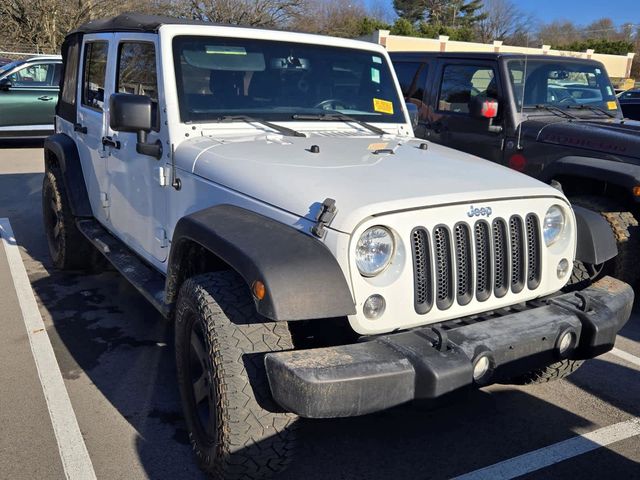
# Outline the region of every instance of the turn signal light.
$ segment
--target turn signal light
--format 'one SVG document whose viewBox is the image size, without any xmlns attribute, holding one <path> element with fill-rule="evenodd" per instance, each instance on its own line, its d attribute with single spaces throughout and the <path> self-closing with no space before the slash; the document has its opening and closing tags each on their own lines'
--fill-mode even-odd
<svg viewBox="0 0 640 480">
<path fill-rule="evenodd" d="M 640 196 L 640 186 L 634 186 L 632 192 L 634 196 Z"/>
<path fill-rule="evenodd" d="M 266 288 L 262 281 L 257 280 L 253 283 L 252 287 L 252 291 L 254 296 L 259 300 L 265 299 L 264 298 L 266 294 Z"/>
</svg>

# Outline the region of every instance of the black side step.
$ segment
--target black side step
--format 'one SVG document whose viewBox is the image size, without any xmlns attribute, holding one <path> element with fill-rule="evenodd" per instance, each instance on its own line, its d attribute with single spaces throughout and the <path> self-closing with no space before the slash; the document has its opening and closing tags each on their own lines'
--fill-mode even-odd
<svg viewBox="0 0 640 480">
<path fill-rule="evenodd" d="M 120 240 L 112 235 L 94 219 L 82 219 L 76 221 L 77 227 L 82 233 L 98 250 L 166 319 L 170 313 L 170 307 L 164 302 L 165 284 L 165 277 L 160 273 L 145 263 Z"/>
</svg>

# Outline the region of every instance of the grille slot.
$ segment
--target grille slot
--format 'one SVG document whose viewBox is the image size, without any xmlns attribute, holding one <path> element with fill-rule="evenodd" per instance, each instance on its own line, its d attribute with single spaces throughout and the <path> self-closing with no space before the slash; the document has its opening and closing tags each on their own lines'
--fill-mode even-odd
<svg viewBox="0 0 640 480">
<path fill-rule="evenodd" d="M 526 219 L 527 249 L 527 287 L 531 290 L 536 289 L 540 283 L 541 257 L 540 246 L 541 242 L 540 237 L 539 224 L 537 216 L 533 214 L 527 214 Z"/>
<path fill-rule="evenodd" d="M 500 298 L 507 294 L 508 288 L 509 264 L 508 243 L 506 223 L 502 219 L 494 220 L 493 226 L 494 262 L 495 273 L 494 276 L 494 292 L 496 297 Z"/>
<path fill-rule="evenodd" d="M 457 223 L 454 230 L 455 234 L 456 270 L 456 288 L 457 300 L 460 305 L 466 305 L 471 301 L 473 294 L 473 281 L 472 260 L 471 256 L 472 252 L 469 226 L 463 223 Z"/>
<path fill-rule="evenodd" d="M 417 314 L 427 314 L 435 305 L 438 310 L 448 310 L 456 299 L 459 305 L 466 305 L 476 298 L 480 303 L 492 297 L 502 298 L 510 291 L 517 295 L 526 288 L 533 291 L 541 284 L 542 272 L 541 227 L 537 216 L 531 213 L 523 217 L 515 215 L 508 219 L 498 218 L 491 223 L 485 220 L 478 220 L 472 225 L 461 221 L 451 228 L 440 224 L 430 231 L 423 227 L 416 227 L 411 233 L 411 243 L 414 273 L 414 306 Z"/>
<path fill-rule="evenodd" d="M 423 228 L 417 228 L 413 230 L 411 237 L 413 254 L 414 272 L 415 309 L 418 314 L 425 314 L 430 311 L 433 305 L 433 287 L 431 261 L 431 252 L 428 232 Z"/>
<path fill-rule="evenodd" d="M 474 228 L 475 238 L 476 262 L 476 297 L 478 301 L 485 301 L 490 297 L 492 285 L 491 284 L 492 271 L 491 258 L 491 245 L 490 228 L 487 222 L 483 221 L 477 221 Z"/>
<path fill-rule="evenodd" d="M 510 237 L 511 245 L 511 279 L 510 284 L 512 293 L 518 293 L 522 291 L 524 287 L 525 273 L 525 249 L 523 231 L 523 224 L 522 219 L 518 216 L 512 216 L 509 222 Z"/>
<path fill-rule="evenodd" d="M 436 276 L 435 280 L 436 286 L 436 304 L 439 310 L 445 310 L 449 308 L 453 302 L 453 276 L 450 233 L 447 227 L 439 226 L 433 230 L 433 237 L 435 256 L 435 260 Z"/>
</svg>

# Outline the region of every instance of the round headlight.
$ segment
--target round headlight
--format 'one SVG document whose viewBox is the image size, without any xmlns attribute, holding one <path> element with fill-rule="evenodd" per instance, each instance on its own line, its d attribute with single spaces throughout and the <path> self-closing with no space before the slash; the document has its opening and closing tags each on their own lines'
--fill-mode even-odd
<svg viewBox="0 0 640 480">
<path fill-rule="evenodd" d="M 392 259 L 395 248 L 395 242 L 392 234 L 387 228 L 380 226 L 376 226 L 368 229 L 360 236 L 356 246 L 355 258 L 357 267 L 361 275 L 368 277 L 372 277 L 382 272 L 388 265 Z"/>
<path fill-rule="evenodd" d="M 560 236 L 564 228 L 566 220 L 565 215 L 562 208 L 556 204 L 550 207 L 545 216 L 543 226 L 543 234 L 546 245 L 549 246 L 556 242 Z"/>
</svg>

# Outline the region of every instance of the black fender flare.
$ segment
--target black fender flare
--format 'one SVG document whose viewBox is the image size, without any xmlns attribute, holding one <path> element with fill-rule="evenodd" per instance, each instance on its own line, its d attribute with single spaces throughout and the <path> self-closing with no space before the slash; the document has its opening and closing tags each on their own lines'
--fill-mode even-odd
<svg viewBox="0 0 640 480">
<path fill-rule="evenodd" d="M 166 283 L 166 301 L 171 304 L 176 301 L 179 285 L 185 275 L 181 270 L 184 248 L 195 242 L 218 257 L 241 275 L 249 286 L 259 280 L 265 285 L 266 294 L 262 300 L 254 298 L 258 313 L 272 320 L 285 321 L 340 317 L 355 314 L 355 305 L 345 277 L 335 258 L 323 243 L 300 231 L 264 216 L 236 206 L 224 204 L 204 209 L 180 218 L 173 233 Z"/>
<path fill-rule="evenodd" d="M 577 228 L 577 241 L 576 260 L 591 264 L 597 265 L 613 258 L 618 254 L 616 240 L 610 225 L 600 214 L 580 206 L 574 205 L 573 208 L 576 218 Z"/>
<path fill-rule="evenodd" d="M 640 185 L 640 165 L 599 158 L 579 156 L 566 156 L 553 162 L 543 170 L 540 180 L 548 183 L 555 178 L 559 176 L 566 175 L 593 179 L 621 186 L 632 195 L 633 187 Z"/>
<path fill-rule="evenodd" d="M 49 152 L 55 156 L 59 167 L 63 176 L 63 180 L 69 201 L 72 213 L 75 217 L 91 217 L 93 216 L 77 147 L 73 139 L 67 135 L 62 133 L 57 133 L 46 138 L 44 144 L 45 159 Z"/>
</svg>

